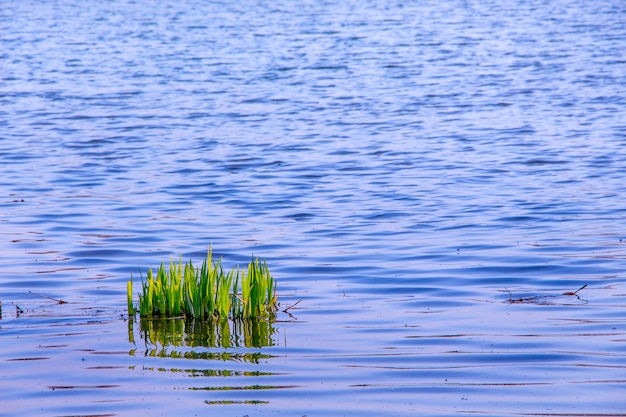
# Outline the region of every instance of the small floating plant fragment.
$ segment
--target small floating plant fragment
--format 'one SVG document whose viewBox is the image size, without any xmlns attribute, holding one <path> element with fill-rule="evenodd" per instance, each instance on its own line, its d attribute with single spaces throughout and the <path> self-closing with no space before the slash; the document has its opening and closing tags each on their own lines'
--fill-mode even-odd
<svg viewBox="0 0 626 417">
<path fill-rule="evenodd" d="M 553 294 L 549 295 L 520 297 L 514 298 L 512 292 L 505 288 L 509 295 L 508 304 L 535 304 L 540 305 L 553 304 L 552 299 L 556 299 L 557 297 L 564 296 L 575 297 L 576 299 L 587 303 L 587 300 L 582 299 L 578 294 L 579 292 L 587 287 L 587 283 L 575 291 L 570 291 L 564 292 L 559 295 Z"/>
<path fill-rule="evenodd" d="M 142 285 L 138 304 L 140 317 L 179 317 L 223 319 L 273 318 L 277 309 L 276 283 L 270 272 L 266 262 L 253 257 L 246 269 L 234 268 L 225 274 L 220 259 L 215 260 L 210 249 L 200 268 L 194 267 L 191 260 L 184 264 L 181 258 L 177 263 L 171 260 L 168 268 L 162 263 L 155 275 L 152 269 L 148 269 L 145 282 L 142 276 Z M 132 277 L 127 284 L 127 300 L 129 316 L 137 312 L 133 303 Z"/>
</svg>

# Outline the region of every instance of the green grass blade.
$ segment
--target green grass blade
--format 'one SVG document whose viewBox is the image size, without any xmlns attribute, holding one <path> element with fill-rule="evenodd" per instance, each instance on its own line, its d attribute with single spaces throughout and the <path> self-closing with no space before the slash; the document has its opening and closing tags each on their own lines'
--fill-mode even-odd
<svg viewBox="0 0 626 417">
<path fill-rule="evenodd" d="M 142 291 L 139 295 L 139 312 L 142 317 L 159 316 L 176 316 L 183 315 L 196 318 L 212 318 L 216 319 L 235 318 L 272 317 L 277 308 L 276 282 L 272 276 L 266 262 L 253 257 L 245 269 L 234 268 L 227 273 L 224 272 L 221 258 L 215 260 L 211 246 L 201 267 L 196 269 L 191 261 L 184 263 L 181 256 L 177 262 L 170 258 L 169 268 L 162 262 L 155 275 L 152 269 L 148 269 L 146 279 L 141 276 L 141 287 Z M 129 314 L 136 311 L 132 302 L 132 276 L 127 285 L 127 301 Z"/>
</svg>

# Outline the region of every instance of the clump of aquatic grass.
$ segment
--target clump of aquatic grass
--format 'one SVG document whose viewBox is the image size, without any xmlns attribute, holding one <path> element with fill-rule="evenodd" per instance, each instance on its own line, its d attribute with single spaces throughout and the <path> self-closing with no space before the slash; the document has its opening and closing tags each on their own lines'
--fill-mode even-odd
<svg viewBox="0 0 626 417">
<path fill-rule="evenodd" d="M 142 276 L 142 290 L 139 294 L 139 313 L 141 317 L 168 316 L 181 316 L 197 318 L 231 319 L 273 317 L 277 309 L 276 283 L 270 272 L 266 262 L 254 257 L 245 269 L 235 268 L 225 274 L 220 259 L 215 260 L 210 249 L 200 268 L 194 267 L 191 260 L 185 264 L 181 258 L 177 263 L 171 260 L 168 268 L 162 263 L 155 275 L 152 269 L 148 269 L 145 282 Z M 132 299 L 132 277 L 127 286 L 127 298 L 129 314 L 136 313 Z"/>
</svg>

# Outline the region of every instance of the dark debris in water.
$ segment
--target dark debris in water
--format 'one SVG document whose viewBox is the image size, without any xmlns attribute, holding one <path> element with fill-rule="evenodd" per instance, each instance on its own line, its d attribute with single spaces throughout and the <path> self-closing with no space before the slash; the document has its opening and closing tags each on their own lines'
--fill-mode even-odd
<svg viewBox="0 0 626 417">
<path fill-rule="evenodd" d="M 92 389 L 113 388 L 118 388 L 121 386 L 119 385 L 66 385 L 68 386 L 60 385 L 54 385 L 56 386 L 51 386 L 47 387 L 53 390 L 60 390 L 81 389 Z"/>
<path fill-rule="evenodd" d="M 72 415 L 58 416 L 61 417 L 113 417 L 119 415 L 117 414 L 90 414 L 88 415 L 82 414 L 80 415 Z"/>
<path fill-rule="evenodd" d="M 27 291 L 31 294 L 54 301 L 58 304 L 66 304 L 67 302 L 61 299 L 57 299 L 43 294 L 36 293 L 32 291 Z"/>
<path fill-rule="evenodd" d="M 205 404 L 214 405 L 220 405 L 247 404 L 269 404 L 269 402 L 268 401 L 256 400 L 246 400 L 242 401 L 226 400 L 217 400 L 213 401 L 205 400 L 204 402 Z"/>
<path fill-rule="evenodd" d="M 31 357 L 27 358 L 21 358 L 7 359 L 8 362 L 19 361 L 29 361 L 42 360 L 46 360 L 51 359 L 48 357 Z"/>
<path fill-rule="evenodd" d="M 542 295 L 523 297 L 519 297 L 515 298 L 511 292 L 506 287 L 505 290 L 509 293 L 509 298 L 507 302 L 510 304 L 526 304 L 547 305 L 556 304 L 555 299 L 565 296 L 568 297 L 574 297 L 578 300 L 583 301 L 586 305 L 587 300 L 581 298 L 577 293 L 587 287 L 587 283 L 575 291 L 564 292 L 560 294 Z"/>
</svg>

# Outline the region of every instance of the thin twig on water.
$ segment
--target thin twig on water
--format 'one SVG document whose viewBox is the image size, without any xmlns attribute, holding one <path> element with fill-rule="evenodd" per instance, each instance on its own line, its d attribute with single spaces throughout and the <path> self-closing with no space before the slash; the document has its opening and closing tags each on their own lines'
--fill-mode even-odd
<svg viewBox="0 0 626 417">
<path fill-rule="evenodd" d="M 585 284 L 577 290 L 573 292 L 567 292 L 563 293 L 563 295 L 576 296 L 578 292 L 587 287 L 587 284 Z"/>
<path fill-rule="evenodd" d="M 297 305 L 302 301 L 304 300 L 301 300 L 303 299 L 299 300 L 295 303 L 282 310 L 283 312 L 288 313 L 288 309 L 289 310 Z"/>
<path fill-rule="evenodd" d="M 18 306 L 18 305 L 13 302 L 12 303 L 16 308 L 16 316 L 18 317 L 25 312 L 24 311 L 24 310 Z"/>
<path fill-rule="evenodd" d="M 63 304 L 68 303 L 65 301 L 60 299 L 56 299 L 48 296 L 47 295 L 39 294 L 31 291 L 27 291 L 30 293 L 34 295 L 36 295 L 40 297 L 49 299 L 54 301 L 58 303 L 59 304 Z"/>
</svg>

